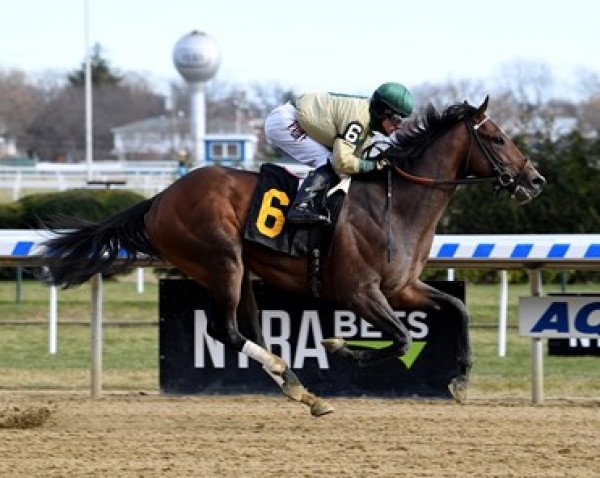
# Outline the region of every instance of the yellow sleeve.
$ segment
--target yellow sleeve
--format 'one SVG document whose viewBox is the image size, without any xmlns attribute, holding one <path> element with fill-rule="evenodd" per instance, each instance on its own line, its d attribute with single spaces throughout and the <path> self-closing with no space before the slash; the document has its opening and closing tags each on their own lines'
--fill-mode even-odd
<svg viewBox="0 0 600 478">
<path fill-rule="evenodd" d="M 333 147 L 331 161 L 333 167 L 338 174 L 347 174 L 351 175 L 359 172 L 359 158 L 355 156 L 356 145 L 347 141 L 342 138 L 336 138 L 333 144 Z"/>
</svg>

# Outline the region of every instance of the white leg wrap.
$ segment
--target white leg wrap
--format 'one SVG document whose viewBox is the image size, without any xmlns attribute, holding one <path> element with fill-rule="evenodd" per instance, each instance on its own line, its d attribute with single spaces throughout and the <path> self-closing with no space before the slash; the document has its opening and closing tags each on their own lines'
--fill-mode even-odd
<svg viewBox="0 0 600 478">
<path fill-rule="evenodd" d="M 278 359 L 275 355 L 251 341 L 247 339 L 242 349 L 242 353 L 262 364 L 266 371 L 276 374 L 279 374 L 283 373 L 283 361 Z"/>
</svg>

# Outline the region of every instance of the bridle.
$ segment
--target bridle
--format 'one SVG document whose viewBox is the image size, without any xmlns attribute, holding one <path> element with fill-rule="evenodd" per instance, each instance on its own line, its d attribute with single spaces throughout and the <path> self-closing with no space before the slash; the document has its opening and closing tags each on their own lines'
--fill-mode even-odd
<svg viewBox="0 0 600 478">
<path fill-rule="evenodd" d="M 399 166 L 391 162 L 389 164 L 387 178 L 387 196 L 386 201 L 388 230 L 387 235 L 387 260 L 391 263 L 393 246 L 392 223 L 391 215 L 393 171 L 402 178 L 412 183 L 432 188 L 441 188 L 484 183 L 493 183 L 494 189 L 497 192 L 503 189 L 515 190 L 519 184 L 525 168 L 530 161 L 527 156 L 523 165 L 515 176 L 507 172 L 504 164 L 489 145 L 497 139 L 478 131 L 481 126 L 490 119 L 488 115 L 480 122 L 474 123 L 471 117 L 463 120 L 469 136 L 469 147 L 463 170 L 459 178 L 455 180 L 443 180 L 413 175 L 405 171 Z M 494 170 L 495 176 L 481 178 L 472 176 L 468 176 L 473 147 L 475 143 Z M 379 152 L 381 158 L 400 158 L 401 154 L 394 154 L 393 147 Z M 488 140 L 488 145 L 484 140 Z"/>
<path fill-rule="evenodd" d="M 519 182 L 530 159 L 527 156 L 523 165 L 515 176 L 511 175 L 506 169 L 503 163 L 497 155 L 483 139 L 487 139 L 490 143 L 496 141 L 496 138 L 485 134 L 478 131 L 481 126 L 491 118 L 486 116 L 480 122 L 475 123 L 469 118 L 463 120 L 469 135 L 469 147 L 463 170 L 459 179 L 453 180 L 443 180 L 426 177 L 418 176 L 408 173 L 396 164 L 390 163 L 391 169 L 399 176 L 407 181 L 427 187 L 437 188 L 450 187 L 460 185 L 464 185 L 486 183 L 494 183 L 494 189 L 497 191 L 501 189 L 509 189 Z M 491 177 L 480 178 L 478 177 L 468 176 L 470 162 L 472 155 L 473 144 L 476 144 L 493 169 L 495 175 Z M 393 151 L 386 150 L 382 152 L 382 156 L 392 159 L 400 155 L 393 155 Z"/>
<path fill-rule="evenodd" d="M 531 160 L 526 156 L 524 164 L 519 168 L 518 173 L 514 176 L 507 172 L 504 164 L 489 146 L 492 142 L 504 140 L 498 136 L 498 138 L 487 135 L 478 131 L 481 126 L 491 118 L 486 115 L 483 120 L 478 123 L 473 124 L 471 120 L 465 120 L 466 125 L 469 132 L 470 138 L 469 154 L 465 163 L 465 171 L 467 171 L 469 166 L 471 151 L 471 146 L 473 139 L 482 152 L 496 174 L 496 178 L 470 178 L 473 179 L 489 179 L 496 180 L 495 188 L 498 190 L 503 188 L 507 189 L 516 184 L 519 184 L 525 169 Z M 487 144 L 481 139 L 488 139 Z"/>
</svg>

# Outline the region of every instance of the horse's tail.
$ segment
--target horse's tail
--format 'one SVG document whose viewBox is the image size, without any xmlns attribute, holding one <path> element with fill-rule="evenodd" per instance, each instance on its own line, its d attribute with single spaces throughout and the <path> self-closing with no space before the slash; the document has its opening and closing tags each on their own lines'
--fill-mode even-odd
<svg viewBox="0 0 600 478">
<path fill-rule="evenodd" d="M 48 227 L 56 236 L 44 242 L 46 249 L 44 258 L 41 279 L 48 283 L 66 288 L 81 284 L 98 273 L 118 273 L 130 268 L 134 261 L 143 256 L 158 256 L 150 241 L 145 228 L 144 217 L 154 199 L 152 198 L 136 204 L 102 222 L 94 223 L 75 218 L 56 217 Z"/>
</svg>

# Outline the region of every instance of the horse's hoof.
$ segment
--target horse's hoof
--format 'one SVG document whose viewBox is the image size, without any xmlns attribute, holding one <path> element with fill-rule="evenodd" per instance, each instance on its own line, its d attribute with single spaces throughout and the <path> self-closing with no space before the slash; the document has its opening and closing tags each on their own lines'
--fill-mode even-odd
<svg viewBox="0 0 600 478">
<path fill-rule="evenodd" d="M 453 397 L 457 403 L 463 404 L 467 404 L 467 396 L 468 382 L 463 378 L 453 378 L 450 384 L 450 391 Z"/>
<path fill-rule="evenodd" d="M 326 350 L 328 352 L 332 354 L 336 352 L 345 346 L 345 342 L 343 339 L 339 338 L 329 338 L 321 340 L 321 343 Z"/>
<path fill-rule="evenodd" d="M 317 417 L 325 415 L 333 412 L 333 408 L 326 402 L 322 399 L 309 392 L 307 392 L 302 395 L 301 402 L 309 407 L 312 416 Z"/>
<path fill-rule="evenodd" d="M 315 417 L 320 417 L 332 413 L 334 409 L 325 401 L 321 399 L 317 399 L 311 406 L 310 409 L 311 415 Z"/>
</svg>

